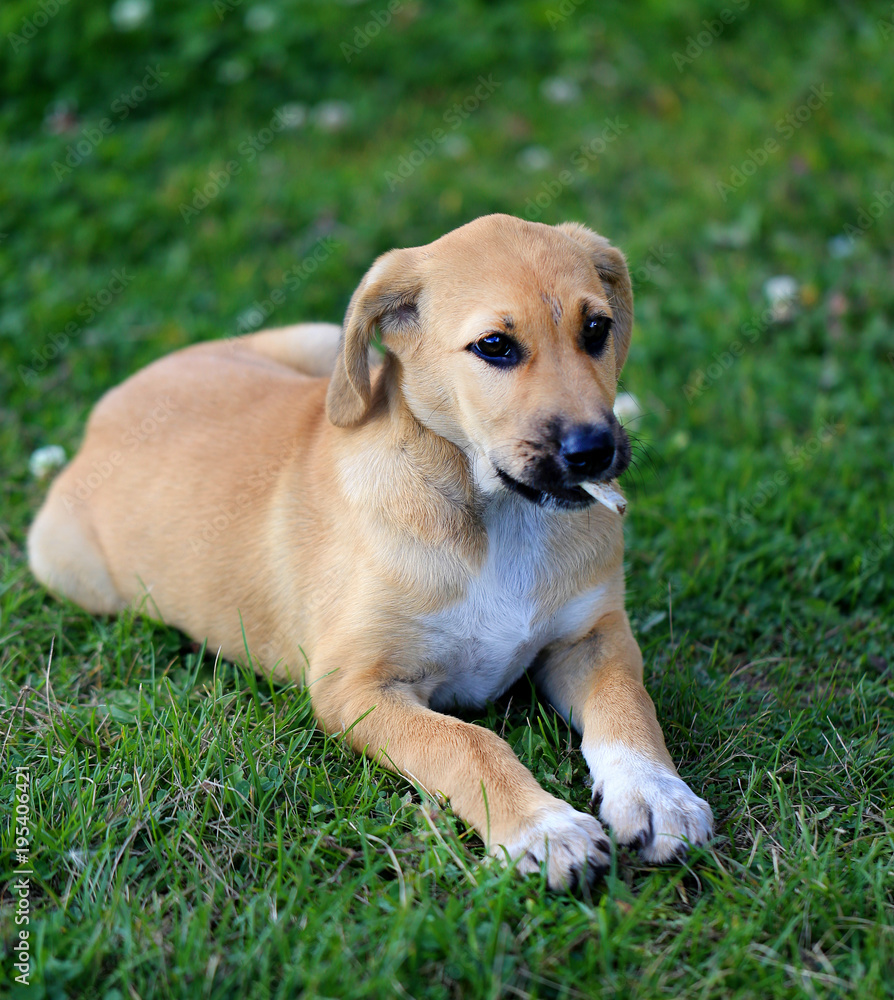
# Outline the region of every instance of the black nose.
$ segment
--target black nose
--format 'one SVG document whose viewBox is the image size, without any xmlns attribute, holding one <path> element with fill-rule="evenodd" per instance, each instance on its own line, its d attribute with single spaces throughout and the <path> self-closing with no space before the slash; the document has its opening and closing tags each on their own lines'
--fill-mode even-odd
<svg viewBox="0 0 894 1000">
<path fill-rule="evenodd" d="M 615 447 L 614 436 L 609 428 L 585 425 L 572 428 L 565 434 L 561 442 L 560 453 L 570 473 L 582 480 L 599 476 L 611 466 L 615 455 Z"/>
</svg>

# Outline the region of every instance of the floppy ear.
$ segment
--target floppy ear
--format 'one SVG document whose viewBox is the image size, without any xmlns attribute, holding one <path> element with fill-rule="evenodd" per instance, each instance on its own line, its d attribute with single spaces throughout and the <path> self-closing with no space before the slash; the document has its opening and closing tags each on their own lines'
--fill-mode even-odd
<svg viewBox="0 0 894 1000">
<path fill-rule="evenodd" d="M 606 291 L 613 314 L 612 330 L 615 344 L 616 376 L 620 374 L 628 352 L 633 321 L 633 299 L 631 283 L 624 255 L 604 238 L 578 223 L 563 223 L 555 227 L 583 247 L 589 254 L 599 277 Z"/>
<path fill-rule="evenodd" d="M 421 290 L 421 279 L 417 270 L 418 256 L 415 249 L 400 249 L 391 251 L 377 259 L 362 280 L 352 297 L 346 312 L 338 354 L 327 393 L 326 408 L 328 419 L 338 427 L 353 427 L 365 419 L 371 405 L 371 387 L 368 355 L 371 343 L 377 325 L 383 336 L 418 330 L 418 297 Z"/>
</svg>

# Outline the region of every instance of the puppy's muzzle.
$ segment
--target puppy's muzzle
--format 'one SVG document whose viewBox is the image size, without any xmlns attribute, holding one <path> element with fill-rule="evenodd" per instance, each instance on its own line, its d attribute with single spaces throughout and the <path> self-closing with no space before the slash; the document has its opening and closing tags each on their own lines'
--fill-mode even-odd
<svg viewBox="0 0 894 1000">
<path fill-rule="evenodd" d="M 562 437 L 559 449 L 559 457 L 565 468 L 566 479 L 571 482 L 581 482 L 589 480 L 597 480 L 612 467 L 616 454 L 615 437 L 611 429 L 607 426 L 579 425 L 571 428 Z"/>
<path fill-rule="evenodd" d="M 580 483 L 602 481 L 615 478 L 625 471 L 630 461 L 630 443 L 626 434 L 611 415 L 599 423 L 563 425 L 560 420 L 553 420 L 547 426 L 547 433 L 539 439 L 524 442 L 531 452 L 515 477 L 505 470 L 514 466 L 511 462 L 493 462 L 500 479 L 506 487 L 540 505 L 560 509 L 577 509 L 590 506 L 595 502 L 590 493 L 581 488 Z"/>
</svg>

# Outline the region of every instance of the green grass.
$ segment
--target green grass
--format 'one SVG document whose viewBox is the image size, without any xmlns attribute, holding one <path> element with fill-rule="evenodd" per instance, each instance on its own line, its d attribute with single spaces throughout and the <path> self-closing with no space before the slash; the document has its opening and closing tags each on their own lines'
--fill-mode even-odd
<svg viewBox="0 0 894 1000">
<path fill-rule="evenodd" d="M 726 4 L 733 19 L 711 34 L 724 4 L 407 3 L 361 48 L 356 35 L 385 4 L 154 4 L 154 12 L 130 33 L 112 27 L 106 3 L 67 3 L 22 46 L 7 37 L 42 8 L 16 0 L 3 4 L 0 128 L 0 540 L 0 994 L 25 997 L 531 997 L 744 998 L 894 996 L 894 761 L 892 757 L 894 362 L 890 95 L 894 89 L 891 5 Z M 307 695 L 210 659 L 177 633 L 141 619 L 98 620 L 51 598 L 29 577 L 23 551 L 26 528 L 47 487 L 28 474 L 30 452 L 49 442 L 76 449 L 88 411 L 100 393 L 163 352 L 260 322 L 337 319 L 371 259 L 392 246 L 419 244 L 487 211 L 585 221 L 627 251 L 635 281 L 638 320 L 624 381 L 646 410 L 635 423 L 638 466 L 627 478 L 628 604 L 669 746 L 684 776 L 714 806 L 718 838 L 685 867 L 650 869 L 623 850 L 605 881 L 584 897 L 545 894 L 542 882 L 481 863 L 482 845 L 452 814 L 315 729 Z M 583 808 L 588 781 L 573 736 L 522 682 L 479 720 L 505 735 L 543 784 Z M 15 766 L 27 766 L 31 782 L 31 986 L 14 984 L 13 806 Z M 765 280 L 783 273 L 799 282 L 798 309 L 787 323 L 766 320 Z M 499 84 L 466 118 L 445 117 L 475 91 L 480 76 Z M 300 104 L 308 116 L 299 127 L 265 133 L 279 108 Z M 350 118 L 333 131 L 320 118 L 322 101 L 345 102 Z M 439 128 L 446 136 L 404 180 L 398 172 Z M 66 172 L 66 149 L 100 129 L 102 139 Z M 195 216 L 196 188 L 229 179 Z M 551 103 L 543 81 L 563 79 L 570 103 Z M 157 67 L 158 85 L 138 99 L 147 67 Z"/>
</svg>

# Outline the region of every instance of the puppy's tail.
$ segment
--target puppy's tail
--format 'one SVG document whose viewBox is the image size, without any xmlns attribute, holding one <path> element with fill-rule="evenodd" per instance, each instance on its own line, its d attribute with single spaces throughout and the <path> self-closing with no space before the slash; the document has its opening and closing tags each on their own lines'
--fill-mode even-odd
<svg viewBox="0 0 894 1000">
<path fill-rule="evenodd" d="M 306 323 L 262 331 L 238 338 L 238 343 L 270 359 L 313 377 L 323 377 L 331 375 L 335 365 L 342 329 L 335 324 L 323 323 Z"/>
</svg>

